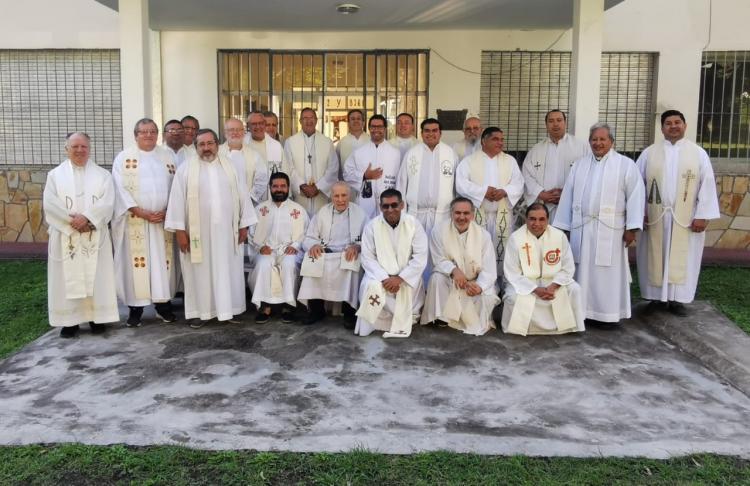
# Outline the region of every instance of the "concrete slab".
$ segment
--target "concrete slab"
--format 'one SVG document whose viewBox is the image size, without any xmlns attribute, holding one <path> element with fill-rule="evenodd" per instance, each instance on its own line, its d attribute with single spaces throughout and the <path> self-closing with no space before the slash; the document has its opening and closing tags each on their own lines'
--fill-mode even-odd
<svg viewBox="0 0 750 486">
<path fill-rule="evenodd" d="M 310 328 L 273 322 L 258 327 L 248 318 L 244 324 L 211 325 L 196 331 L 182 324 L 148 323 L 140 329 L 112 328 L 102 338 L 83 331 L 77 340 L 61 340 L 53 330 L 0 364 L 0 444 L 79 442 L 89 444 L 178 444 L 196 448 L 313 451 L 346 451 L 357 447 L 385 453 L 407 453 L 426 450 L 554 456 L 645 456 L 658 458 L 706 451 L 750 457 L 750 399 L 690 354 L 681 351 L 647 323 L 636 319 L 613 331 L 591 329 L 583 335 L 521 338 L 493 332 L 483 337 L 464 336 L 445 328 L 418 328 L 410 339 L 387 341 L 378 336 L 357 338 L 332 319 Z"/>
</svg>

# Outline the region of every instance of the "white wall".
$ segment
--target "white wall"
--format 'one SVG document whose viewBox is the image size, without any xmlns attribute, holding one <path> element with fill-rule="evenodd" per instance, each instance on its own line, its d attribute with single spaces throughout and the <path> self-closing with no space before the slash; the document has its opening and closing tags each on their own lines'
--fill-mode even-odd
<svg viewBox="0 0 750 486">
<path fill-rule="evenodd" d="M 3 3 L 0 19 L 0 48 L 10 49 L 119 48 L 118 13 L 92 0 L 8 0 Z"/>
</svg>

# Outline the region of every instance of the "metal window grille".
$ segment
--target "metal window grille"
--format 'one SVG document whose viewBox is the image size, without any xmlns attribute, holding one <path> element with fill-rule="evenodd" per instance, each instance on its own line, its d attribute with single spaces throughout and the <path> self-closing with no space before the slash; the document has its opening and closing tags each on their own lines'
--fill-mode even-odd
<svg viewBox="0 0 750 486">
<path fill-rule="evenodd" d="M 546 136 L 544 116 L 550 109 L 556 108 L 567 112 L 569 103 L 570 67 L 571 54 L 566 52 L 482 51 L 480 99 L 480 116 L 485 126 L 497 126 L 504 130 L 506 142 L 505 150 L 521 160 L 530 147 Z"/>
<path fill-rule="evenodd" d="M 551 109 L 560 109 L 567 112 L 569 108 L 570 71 L 571 54 L 566 52 L 483 51 L 480 99 L 480 116 L 486 126 L 497 125 L 506 132 L 506 151 L 515 156 L 520 162 L 531 147 L 547 135 L 543 116 Z M 652 53 L 602 53 L 600 115 L 602 121 L 607 121 L 615 127 L 616 149 L 634 155 L 652 142 L 653 130 L 656 55 Z"/>
<path fill-rule="evenodd" d="M 701 145 L 711 157 L 728 158 L 750 158 L 750 51 L 727 51 L 723 52 L 712 51 L 702 53 L 700 99 L 698 110 L 697 143 Z"/>
<path fill-rule="evenodd" d="M 603 53 L 601 64 L 599 115 L 600 120 L 609 123 L 615 130 L 615 148 L 620 152 L 632 157 L 636 156 L 653 142 L 655 108 L 654 103 L 654 93 L 657 57 L 655 53 Z"/>
<path fill-rule="evenodd" d="M 318 112 L 320 129 L 327 135 L 336 138 L 343 135 L 346 111 L 355 108 L 361 109 L 367 117 L 376 113 L 383 114 L 389 121 L 389 130 L 393 135 L 396 115 L 404 111 L 414 114 L 416 124 L 427 115 L 428 67 L 428 55 L 426 51 L 367 51 L 351 52 L 220 50 L 218 54 L 219 78 L 219 114 L 222 125 L 220 129 L 223 137 L 223 122 L 232 117 L 245 120 L 249 111 L 269 109 L 279 115 L 279 131 L 283 137 L 289 137 L 298 131 L 299 111 L 307 105 Z"/>
<path fill-rule="evenodd" d="M 109 165 L 122 147 L 122 128 L 119 50 L 0 50 L 0 166 L 29 165 L 55 165 L 65 159 L 64 142 L 67 134 L 74 131 L 86 131 L 91 137 L 91 158 L 101 165 Z"/>
</svg>

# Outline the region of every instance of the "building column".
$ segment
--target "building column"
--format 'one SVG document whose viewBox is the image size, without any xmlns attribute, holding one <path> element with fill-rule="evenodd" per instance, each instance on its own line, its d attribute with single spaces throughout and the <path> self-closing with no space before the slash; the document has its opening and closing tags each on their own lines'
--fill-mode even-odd
<svg viewBox="0 0 750 486">
<path fill-rule="evenodd" d="M 120 59 L 121 77 L 123 140 L 123 146 L 126 147 L 133 142 L 133 126 L 140 118 L 153 116 L 151 66 L 151 42 L 149 28 L 149 0 L 119 0 Z"/>
<path fill-rule="evenodd" d="M 571 65 L 570 96 L 570 110 L 569 131 L 579 138 L 588 139 L 588 129 L 599 120 L 600 73 L 603 38 L 604 14 L 604 0 L 574 0 L 573 19 L 573 39 Z"/>
</svg>

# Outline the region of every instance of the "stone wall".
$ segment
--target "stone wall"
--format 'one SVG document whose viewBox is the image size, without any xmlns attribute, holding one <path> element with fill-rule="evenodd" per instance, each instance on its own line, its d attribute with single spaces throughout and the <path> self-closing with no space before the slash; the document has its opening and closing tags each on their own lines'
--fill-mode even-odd
<svg viewBox="0 0 750 486">
<path fill-rule="evenodd" d="M 750 179 L 749 175 L 717 174 L 716 178 L 717 194 L 719 194 L 719 206 L 721 214 L 720 219 L 712 220 L 708 225 L 705 247 L 732 249 L 750 249 L 750 197 L 748 190 Z"/>
<path fill-rule="evenodd" d="M 0 242 L 47 242 L 47 229 L 42 212 L 42 195 L 48 169 L 40 169 L 31 170 L 0 170 Z M 721 219 L 710 221 L 706 237 L 706 246 L 727 249 L 750 249 L 750 195 L 748 191 L 750 184 L 750 176 L 719 173 L 715 175 L 721 215 Z"/>
<path fill-rule="evenodd" d="M 44 222 L 42 207 L 42 195 L 48 169 L 23 170 L 0 170 L 0 242 L 46 242 L 48 238 L 47 231 L 47 226 Z"/>
</svg>

